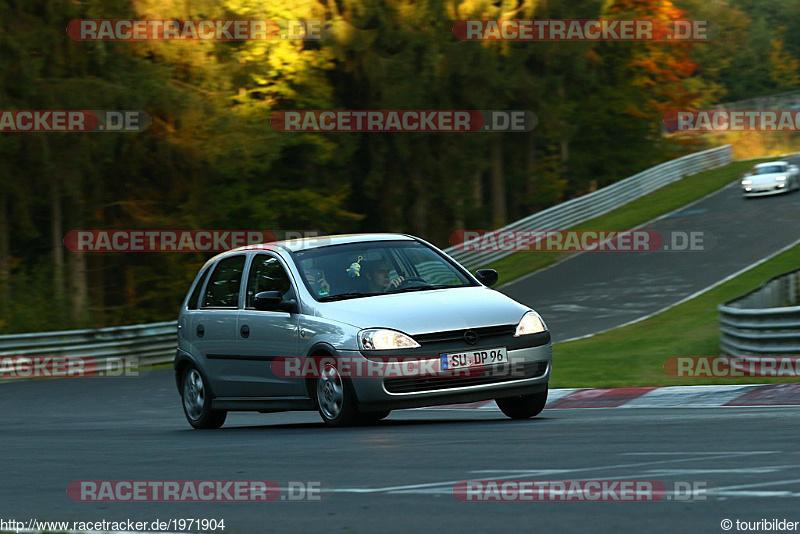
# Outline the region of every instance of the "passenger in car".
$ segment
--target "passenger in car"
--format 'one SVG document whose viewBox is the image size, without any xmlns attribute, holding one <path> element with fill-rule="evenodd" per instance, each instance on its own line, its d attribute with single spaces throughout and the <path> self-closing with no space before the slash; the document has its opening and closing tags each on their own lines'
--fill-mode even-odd
<svg viewBox="0 0 800 534">
<path fill-rule="evenodd" d="M 306 277 L 313 291 L 319 296 L 327 296 L 330 292 L 330 285 L 326 278 L 324 270 L 315 268 L 305 270 Z"/>
</svg>

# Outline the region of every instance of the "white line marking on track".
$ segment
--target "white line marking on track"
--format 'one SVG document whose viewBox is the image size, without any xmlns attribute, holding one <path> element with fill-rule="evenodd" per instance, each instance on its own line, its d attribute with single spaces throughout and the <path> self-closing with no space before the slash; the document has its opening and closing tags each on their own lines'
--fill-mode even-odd
<svg viewBox="0 0 800 534">
<path fill-rule="evenodd" d="M 736 185 L 742 178 L 737 178 L 736 180 L 727 185 L 708 194 L 703 197 L 662 215 L 629 229 L 621 229 L 618 231 L 634 231 L 652 224 L 672 215 L 680 212 L 713 196 L 718 194 L 727 189 Z M 537 274 L 545 271 L 590 251 L 580 251 L 566 257 L 553 264 L 523 276 L 498 287 L 498 290 L 514 284 Z M 593 218 L 576 224 L 569 228 L 567 230 L 593 220 Z M 597 218 L 602 217 L 610 213 L 627 205 L 627 204 L 596 217 Z M 671 183 L 678 183 L 680 180 Z"/>
<path fill-rule="evenodd" d="M 717 491 L 725 491 L 734 490 L 755 488 L 773 486 L 785 484 L 793 484 L 800 483 L 800 479 L 791 479 L 787 480 L 783 480 L 748 484 L 731 486 L 726 486 L 717 488 Z"/>
<path fill-rule="evenodd" d="M 787 497 L 791 497 L 795 498 L 800 497 L 800 493 L 785 491 L 729 491 L 721 492 L 709 490 L 707 495 L 718 497 L 751 497 L 766 498 Z"/>
<path fill-rule="evenodd" d="M 589 338 L 616 329 L 625 327 L 648 319 L 691 300 L 729 281 L 766 262 L 780 254 L 792 248 L 800 243 L 800 238 L 792 243 L 750 265 L 745 267 L 734 273 L 676 302 L 649 314 L 620 325 L 590 334 L 580 336 L 557 342 L 564 343 Z"/>
<path fill-rule="evenodd" d="M 694 455 L 715 455 L 719 454 L 740 455 L 772 454 L 776 454 L 783 451 L 728 451 L 706 452 L 701 452 L 693 451 L 691 452 L 638 452 L 618 453 L 622 456 L 651 456 L 660 455 L 681 455 L 685 456 Z"/>
<path fill-rule="evenodd" d="M 797 467 L 794 465 L 785 465 L 781 466 L 770 466 L 747 468 L 713 469 L 659 469 L 647 471 L 649 474 L 665 476 L 692 475 L 703 474 L 742 474 L 753 473 L 758 474 L 778 472 Z"/>
<path fill-rule="evenodd" d="M 557 474 L 552 472 L 558 470 L 558 474 L 619 469 L 685 462 L 714 460 L 718 459 L 737 458 L 750 454 L 770 454 L 781 452 L 779 451 L 749 453 L 739 452 L 727 454 L 721 453 L 713 456 L 703 455 L 677 459 L 661 460 L 604 466 L 595 466 L 582 468 L 551 470 L 550 474 Z M 333 489 L 326 491 L 332 493 L 356 493 L 360 494 L 377 493 L 433 493 L 435 489 L 454 485 L 468 478 L 457 480 L 452 480 L 419 484 L 404 485 L 374 488 L 347 488 Z M 513 479 L 526 476 L 535 476 L 543 471 L 539 469 L 530 470 L 520 469 L 509 469 L 503 470 L 473 471 L 469 473 L 508 473 L 504 475 L 470 479 L 480 481 Z M 591 480 L 613 480 L 621 477 L 619 476 L 595 478 Z M 651 475 L 640 475 L 629 475 L 627 478 L 644 478 Z M 733 487 L 727 489 L 737 489 Z"/>
<path fill-rule="evenodd" d="M 563 473 L 569 473 L 572 469 L 533 469 L 529 470 L 509 469 L 479 469 L 475 471 L 470 471 L 470 473 L 483 473 L 487 474 L 492 473 L 523 473 L 527 476 L 550 475 L 557 475 Z"/>
<path fill-rule="evenodd" d="M 620 231 L 632 231 L 640 229 L 680 212 L 728 189 L 734 187 L 740 183 L 741 177 L 726 185 L 704 196 L 676 209 L 629 229 L 620 229 Z M 554 267 L 571 259 L 587 252 L 588 251 L 581 251 L 569 256 L 555 263 L 544 268 L 525 275 L 508 283 L 500 285 L 497 289 L 499 290 Z M 752 158 L 743 160 L 733 160 L 731 164 L 739 162 L 762 159 L 765 158 Z M 786 157 L 800 155 L 800 151 L 780 156 L 778 157 Z M 597 216 L 600 218 L 616 210 L 612 210 L 605 214 Z M 590 221 L 591 219 L 577 224 L 568 229 Z M 714 170 L 723 168 L 724 166 L 708 170 Z M 628 204 L 615 208 L 620 209 Z M 568 341 L 581 338 L 574 338 L 566 341 Z M 671 183 L 678 183 L 680 180 Z M 694 176 L 690 175 L 683 178 Z"/>
</svg>

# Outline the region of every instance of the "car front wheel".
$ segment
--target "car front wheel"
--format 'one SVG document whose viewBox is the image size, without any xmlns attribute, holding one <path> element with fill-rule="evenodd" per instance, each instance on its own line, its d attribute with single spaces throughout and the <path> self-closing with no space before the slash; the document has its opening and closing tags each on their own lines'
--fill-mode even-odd
<svg viewBox="0 0 800 534">
<path fill-rule="evenodd" d="M 541 413 L 545 406 L 547 399 L 547 388 L 543 392 L 526 395 L 496 399 L 496 403 L 502 412 L 511 419 L 525 419 L 533 417 Z"/>
<path fill-rule="evenodd" d="M 357 406 L 357 399 L 351 383 L 346 377 L 342 377 L 336 365 L 328 362 L 321 371 L 315 385 L 315 398 L 319 413 L 326 425 L 336 427 L 352 425 L 359 422 L 360 416 Z"/>
<path fill-rule="evenodd" d="M 192 366 L 185 371 L 183 377 L 181 391 L 182 402 L 185 415 L 191 426 L 197 429 L 213 429 L 220 428 L 225 422 L 227 415 L 227 411 L 211 410 L 211 400 L 210 391 L 205 379 L 196 367 Z"/>
</svg>

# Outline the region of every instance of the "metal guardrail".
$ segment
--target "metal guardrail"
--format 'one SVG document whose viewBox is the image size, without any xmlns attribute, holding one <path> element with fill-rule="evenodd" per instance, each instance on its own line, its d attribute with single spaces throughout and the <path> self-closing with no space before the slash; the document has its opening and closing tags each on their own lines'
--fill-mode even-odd
<svg viewBox="0 0 800 534">
<path fill-rule="evenodd" d="M 172 362 L 177 348 L 177 321 L 164 322 L 94 329 L 4 335 L 0 336 L 0 361 L 15 361 L 8 359 L 54 357 L 93 360 L 96 365 L 93 369 L 99 372 L 109 371 L 121 361 L 135 359 L 137 366 L 147 366 Z M 0 379 L 7 377 L 8 373 L 1 373 Z"/>
<path fill-rule="evenodd" d="M 742 357 L 768 355 L 772 356 L 800 354 L 800 269 L 774 277 L 767 281 L 754 291 L 718 306 L 721 338 L 720 347 L 724 355 Z"/>
<path fill-rule="evenodd" d="M 653 167 L 601 189 L 536 213 L 476 239 L 466 241 L 459 246 L 447 248 L 445 252 L 469 269 L 480 267 L 513 254 L 514 250 L 497 250 L 494 237 L 499 233 L 511 231 L 530 231 L 565 230 L 583 222 L 605 214 L 617 208 L 687 176 L 726 165 L 732 162 L 732 146 L 725 145 L 672 160 Z M 538 242 L 533 238 L 532 243 Z"/>
<path fill-rule="evenodd" d="M 714 109 L 728 111 L 752 111 L 775 110 L 800 110 L 800 89 L 786 92 L 762 96 L 734 102 L 724 103 L 714 106 Z"/>
</svg>

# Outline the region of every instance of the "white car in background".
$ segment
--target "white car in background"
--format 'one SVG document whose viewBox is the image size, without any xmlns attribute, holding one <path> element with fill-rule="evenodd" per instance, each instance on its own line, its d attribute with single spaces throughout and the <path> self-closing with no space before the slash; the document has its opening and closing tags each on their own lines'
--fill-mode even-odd
<svg viewBox="0 0 800 534">
<path fill-rule="evenodd" d="M 800 168 L 785 161 L 774 161 L 755 165 L 743 178 L 741 182 L 742 190 L 745 197 L 762 196 L 783 193 L 800 189 Z"/>
</svg>

